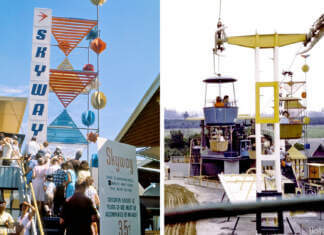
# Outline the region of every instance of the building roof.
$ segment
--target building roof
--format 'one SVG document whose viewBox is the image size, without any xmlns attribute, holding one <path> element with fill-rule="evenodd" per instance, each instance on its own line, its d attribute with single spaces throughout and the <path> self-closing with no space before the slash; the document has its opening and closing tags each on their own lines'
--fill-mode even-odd
<svg viewBox="0 0 324 235">
<path fill-rule="evenodd" d="M 304 154 L 299 151 L 293 146 L 286 152 L 288 152 L 290 157 L 292 158 L 290 159 L 297 160 L 306 160 L 307 158 Z"/>
<path fill-rule="evenodd" d="M 160 107 L 159 103 L 160 95 L 160 76 L 158 76 L 143 97 L 115 139 L 116 141 L 132 145 L 138 147 L 158 147 L 160 144 Z M 158 155 L 153 156 L 157 159 L 159 159 L 159 152 Z"/>
<path fill-rule="evenodd" d="M 314 157 L 313 156 L 314 154 L 319 147 L 322 143 L 321 141 L 317 140 L 309 140 L 308 143 L 310 144 L 310 148 L 303 151 L 308 158 Z"/>
<path fill-rule="evenodd" d="M 21 126 L 22 121 L 24 116 L 27 100 L 27 98 L 21 97 L 9 97 L 1 96 L 0 99 L 0 132 L 11 133 L 18 134 Z"/>
</svg>

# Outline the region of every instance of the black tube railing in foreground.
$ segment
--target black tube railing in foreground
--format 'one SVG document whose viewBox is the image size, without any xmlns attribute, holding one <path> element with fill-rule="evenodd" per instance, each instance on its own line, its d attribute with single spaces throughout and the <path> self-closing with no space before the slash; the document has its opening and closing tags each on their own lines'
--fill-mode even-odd
<svg viewBox="0 0 324 235">
<path fill-rule="evenodd" d="M 186 207 L 181 207 L 174 209 L 167 209 L 165 212 L 165 224 L 170 224 L 181 223 L 200 220 L 205 219 L 237 216 L 247 214 L 255 214 L 259 212 L 261 213 L 283 211 L 324 211 L 324 196 L 301 196 L 291 199 L 279 199 L 259 201 L 253 202 L 231 203 L 213 203 L 201 205 Z"/>
</svg>

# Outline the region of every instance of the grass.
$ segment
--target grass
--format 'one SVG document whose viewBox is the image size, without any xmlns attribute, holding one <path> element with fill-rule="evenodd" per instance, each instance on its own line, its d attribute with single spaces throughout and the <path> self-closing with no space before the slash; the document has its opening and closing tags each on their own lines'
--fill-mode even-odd
<svg viewBox="0 0 324 235">
<path fill-rule="evenodd" d="M 324 138 L 324 125 L 309 125 L 308 128 L 308 138 Z"/>
</svg>

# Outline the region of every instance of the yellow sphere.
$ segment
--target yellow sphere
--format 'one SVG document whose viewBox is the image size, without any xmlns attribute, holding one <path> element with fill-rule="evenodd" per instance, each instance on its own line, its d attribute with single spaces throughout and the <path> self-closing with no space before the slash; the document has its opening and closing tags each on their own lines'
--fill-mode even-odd
<svg viewBox="0 0 324 235">
<path fill-rule="evenodd" d="M 309 71 L 309 66 L 306 64 L 305 63 L 302 67 L 302 71 L 306 73 Z"/>
<path fill-rule="evenodd" d="M 306 116 L 306 117 L 303 118 L 303 123 L 307 125 L 310 123 L 310 118 Z"/>
<path fill-rule="evenodd" d="M 107 1 L 105 0 L 91 0 L 91 2 L 95 5 L 102 5 Z"/>
<path fill-rule="evenodd" d="M 106 97 L 103 92 L 94 92 L 91 97 L 91 105 L 92 105 L 94 109 L 101 109 L 105 107 L 106 105 Z"/>
</svg>

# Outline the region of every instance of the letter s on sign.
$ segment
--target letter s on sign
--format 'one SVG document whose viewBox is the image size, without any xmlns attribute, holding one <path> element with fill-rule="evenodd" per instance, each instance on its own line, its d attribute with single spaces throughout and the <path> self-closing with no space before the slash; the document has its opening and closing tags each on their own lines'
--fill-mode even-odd
<svg viewBox="0 0 324 235">
<path fill-rule="evenodd" d="M 44 40 L 46 36 L 47 30 L 41 29 L 37 31 L 37 34 L 36 39 L 40 40 Z"/>
</svg>

